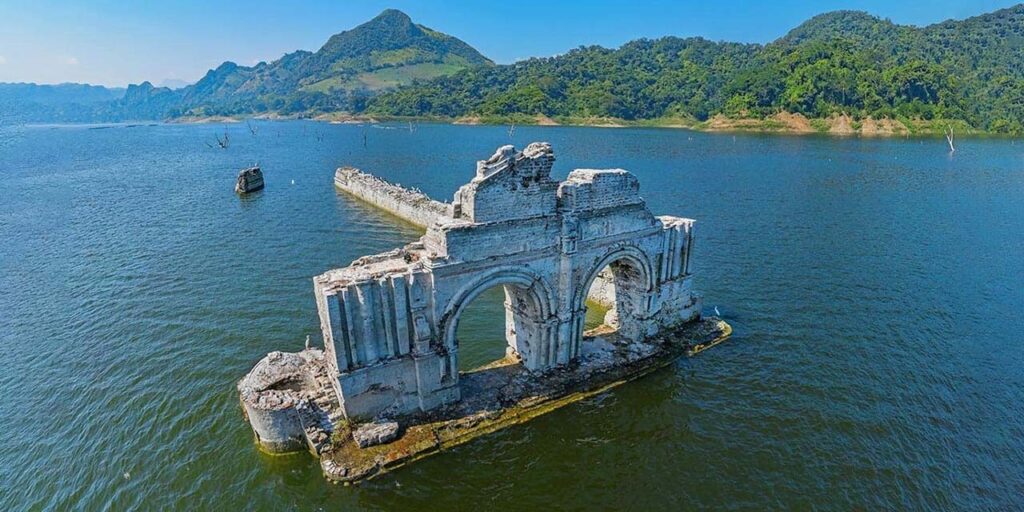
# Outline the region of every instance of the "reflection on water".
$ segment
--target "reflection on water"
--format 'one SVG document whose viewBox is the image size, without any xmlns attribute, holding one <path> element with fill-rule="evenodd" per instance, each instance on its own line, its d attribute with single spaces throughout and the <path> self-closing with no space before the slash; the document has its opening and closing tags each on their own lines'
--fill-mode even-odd
<svg viewBox="0 0 1024 512">
<path fill-rule="evenodd" d="M 592 329 L 602 325 L 606 314 L 610 308 L 594 302 L 586 301 L 586 313 L 584 325 L 584 331 Z"/>
<path fill-rule="evenodd" d="M 503 287 L 497 286 L 489 289 L 478 296 L 464 309 L 460 317 L 457 333 L 459 348 L 458 357 L 459 371 L 468 371 L 505 357 L 508 344 L 505 337 L 505 311 L 504 306 L 505 296 Z"/>
</svg>

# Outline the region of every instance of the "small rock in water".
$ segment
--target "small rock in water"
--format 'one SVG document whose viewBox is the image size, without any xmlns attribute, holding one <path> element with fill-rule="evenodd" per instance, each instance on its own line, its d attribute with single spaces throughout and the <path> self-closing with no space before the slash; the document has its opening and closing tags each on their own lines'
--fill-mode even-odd
<svg viewBox="0 0 1024 512">
<path fill-rule="evenodd" d="M 353 438 L 360 448 L 364 448 L 389 442 L 397 437 L 399 426 L 397 422 L 391 421 L 386 422 L 379 422 L 364 424 L 357 428 L 353 433 Z"/>
</svg>

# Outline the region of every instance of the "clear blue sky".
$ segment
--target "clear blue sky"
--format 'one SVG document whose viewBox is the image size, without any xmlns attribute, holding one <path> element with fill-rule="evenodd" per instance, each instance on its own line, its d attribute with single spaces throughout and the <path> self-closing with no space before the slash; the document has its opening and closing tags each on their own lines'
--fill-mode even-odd
<svg viewBox="0 0 1024 512">
<path fill-rule="evenodd" d="M 316 50 L 332 35 L 366 21 L 388 7 L 404 10 L 418 23 L 457 36 L 501 64 L 528 57 L 557 55 L 577 46 L 595 44 L 612 47 L 640 37 L 701 36 L 714 40 L 767 43 L 815 14 L 838 9 L 863 10 L 901 24 L 925 25 L 951 18 L 961 19 L 1016 4 L 1014 0 L 846 0 L 800 1 L 792 0 L 636 1 L 596 0 L 585 2 L 518 0 L 496 4 L 478 1 L 424 0 L 287 2 L 254 0 L 115 1 L 111 0 L 0 0 L 0 82 L 31 81 L 41 83 L 82 82 L 117 86 L 149 80 L 157 84 L 166 79 L 194 81 L 226 59 L 248 66 L 261 60 L 272 60 L 297 49 Z"/>
</svg>

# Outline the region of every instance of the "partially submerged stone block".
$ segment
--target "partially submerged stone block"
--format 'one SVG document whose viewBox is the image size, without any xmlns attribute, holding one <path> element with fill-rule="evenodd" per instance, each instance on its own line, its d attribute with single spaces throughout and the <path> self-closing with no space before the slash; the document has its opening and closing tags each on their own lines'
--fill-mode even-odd
<svg viewBox="0 0 1024 512">
<path fill-rule="evenodd" d="M 257 363 L 254 367 L 237 385 L 244 412 L 253 430 L 258 445 L 265 451 L 271 453 L 284 453 L 311 449 L 316 452 L 326 444 L 332 427 L 328 417 L 337 407 L 337 400 L 333 395 L 333 387 L 324 381 L 327 373 L 323 351 L 316 349 L 307 349 L 298 353 L 272 352 Z"/>
<path fill-rule="evenodd" d="M 338 168 L 335 175 L 335 186 L 360 199 L 415 224 L 425 226 L 433 223 L 439 218 L 452 216 L 452 205 L 433 200 L 420 191 L 407 189 L 397 184 L 393 184 L 381 178 L 361 172 L 357 169 L 350 167 Z"/>
<path fill-rule="evenodd" d="M 360 448 L 365 448 L 389 442 L 397 437 L 399 430 L 399 424 L 394 421 L 384 421 L 364 424 L 355 429 L 352 433 L 353 439 Z"/>
<path fill-rule="evenodd" d="M 236 179 L 236 183 L 235 192 L 239 194 L 245 194 L 263 189 L 264 185 L 263 175 L 260 167 L 254 166 L 240 171 Z"/>
<path fill-rule="evenodd" d="M 296 407 L 302 399 L 300 389 L 305 386 L 306 373 L 301 369 L 309 360 L 302 354 L 275 352 L 268 353 L 237 385 L 245 413 L 257 437 L 257 442 L 268 452 L 276 453 L 300 450 L 305 446 L 305 433 Z"/>
</svg>

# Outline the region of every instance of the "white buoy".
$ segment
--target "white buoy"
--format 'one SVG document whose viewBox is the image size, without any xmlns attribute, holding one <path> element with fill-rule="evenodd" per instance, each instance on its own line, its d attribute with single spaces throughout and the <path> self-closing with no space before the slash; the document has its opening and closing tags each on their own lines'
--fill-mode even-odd
<svg viewBox="0 0 1024 512">
<path fill-rule="evenodd" d="M 295 185 L 295 181 L 293 178 L 291 181 L 291 185 Z"/>
</svg>

